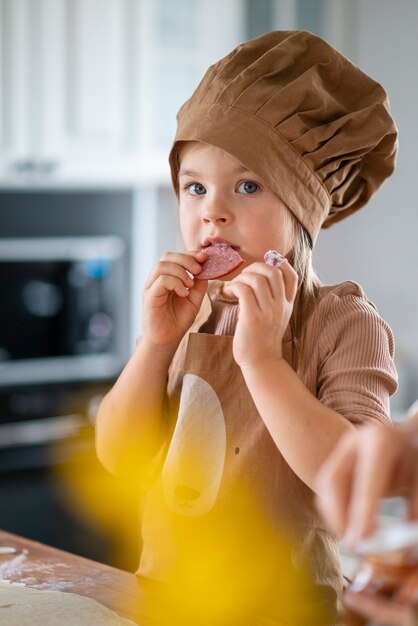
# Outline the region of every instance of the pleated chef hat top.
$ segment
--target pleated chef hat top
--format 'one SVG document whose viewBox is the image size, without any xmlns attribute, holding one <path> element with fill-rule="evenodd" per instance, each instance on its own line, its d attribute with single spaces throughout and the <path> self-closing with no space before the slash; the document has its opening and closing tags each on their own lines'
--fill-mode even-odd
<svg viewBox="0 0 418 626">
<path fill-rule="evenodd" d="M 169 157 L 174 188 L 178 189 L 178 142 L 189 141 L 205 142 L 225 150 L 258 176 L 284 203 L 305 228 L 314 243 L 321 227 L 328 227 L 362 207 L 394 169 L 397 149 L 397 128 L 391 116 L 387 95 L 382 87 L 321 38 L 305 31 L 277 31 L 267 33 L 241 45 L 209 68 L 192 96 L 181 108 L 177 116 L 178 128 Z"/>
</svg>

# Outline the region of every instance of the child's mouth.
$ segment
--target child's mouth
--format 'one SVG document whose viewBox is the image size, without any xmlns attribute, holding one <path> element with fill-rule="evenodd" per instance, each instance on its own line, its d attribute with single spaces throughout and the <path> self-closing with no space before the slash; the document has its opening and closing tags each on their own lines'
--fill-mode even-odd
<svg viewBox="0 0 418 626">
<path fill-rule="evenodd" d="M 220 247 L 229 247 L 237 251 L 239 250 L 239 246 L 237 246 L 226 240 L 219 238 L 209 238 L 205 239 L 202 245 L 202 249 L 208 248 L 213 246 Z"/>
</svg>

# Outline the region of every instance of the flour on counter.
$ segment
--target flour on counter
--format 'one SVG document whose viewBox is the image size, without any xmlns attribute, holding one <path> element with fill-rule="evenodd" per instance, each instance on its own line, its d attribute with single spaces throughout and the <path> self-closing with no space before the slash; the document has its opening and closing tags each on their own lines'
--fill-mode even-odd
<svg viewBox="0 0 418 626">
<path fill-rule="evenodd" d="M 102 604 L 90 598 L 72 593 L 57 591 L 46 591 L 23 586 L 18 583 L 12 583 L 0 580 L 0 626 L 75 626 L 73 625 L 94 626 L 135 626 L 134 622 L 119 616 Z"/>
<path fill-rule="evenodd" d="M 17 555 L 4 561 L 0 557 L 0 581 L 9 582 L 10 578 L 14 579 L 19 578 L 19 586 L 26 586 L 35 588 L 39 590 L 64 591 L 71 590 L 74 586 L 73 582 L 66 579 L 70 567 L 67 563 L 61 562 L 47 563 L 31 559 L 30 566 L 28 570 L 26 557 L 29 551 L 25 549 Z M 86 585 L 94 584 L 95 580 L 94 576 L 82 576 L 82 583 Z M 38 582 L 41 577 L 42 582 Z"/>
<path fill-rule="evenodd" d="M 15 575 L 19 575 L 22 571 L 21 566 L 26 559 L 27 555 L 29 550 L 23 549 L 21 553 L 12 558 L 0 563 L 0 578 L 7 579 L 8 576 Z"/>
<path fill-rule="evenodd" d="M 0 546 L 0 555 L 9 554 L 13 554 L 17 552 L 16 548 L 9 546 Z"/>
</svg>

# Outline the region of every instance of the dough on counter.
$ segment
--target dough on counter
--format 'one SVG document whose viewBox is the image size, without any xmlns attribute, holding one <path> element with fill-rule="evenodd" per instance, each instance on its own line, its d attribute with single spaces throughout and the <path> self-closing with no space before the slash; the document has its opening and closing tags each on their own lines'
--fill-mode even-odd
<svg viewBox="0 0 418 626">
<path fill-rule="evenodd" d="M 15 583 L 0 580 L 0 626 L 134 626 L 135 622 L 122 618 L 102 604 L 90 598 L 72 593 L 58 591 L 40 590 Z"/>
</svg>

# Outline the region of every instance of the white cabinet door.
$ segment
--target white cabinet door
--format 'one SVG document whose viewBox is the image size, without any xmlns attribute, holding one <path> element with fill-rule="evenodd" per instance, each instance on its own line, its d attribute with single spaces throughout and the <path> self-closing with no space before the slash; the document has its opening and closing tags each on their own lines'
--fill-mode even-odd
<svg viewBox="0 0 418 626">
<path fill-rule="evenodd" d="M 29 25 L 27 17 L 28 7 L 28 2 L 24 0 L 0 0 L 0 143 L 0 165 L 2 169 L 15 160 L 28 158 L 30 150 L 30 137 L 28 113 L 28 104 L 31 100 L 30 87 L 28 79 L 29 41 Z"/>
<path fill-rule="evenodd" d="M 45 120 L 44 137 L 49 137 L 51 145 L 44 148 L 59 147 L 67 158 L 85 158 L 93 160 L 102 156 L 116 154 L 123 149 L 124 111 L 127 95 L 127 88 L 124 73 L 126 67 L 127 45 L 125 34 L 126 2 L 120 0 L 41 0 L 44 8 L 42 23 L 48 44 L 42 59 L 42 72 L 45 77 L 42 96 Z M 54 131 L 48 133 L 47 125 L 49 117 L 56 111 Z M 53 58 L 58 54 L 58 62 Z M 41 41 L 45 40 L 41 33 Z"/>
<path fill-rule="evenodd" d="M 100 170 L 100 165 L 115 161 L 130 153 L 128 105 L 132 84 L 128 75 L 130 46 L 129 0 L 0 0 L 0 30 L 1 73 L 0 148 L 2 176 L 9 176 L 26 168 L 28 175 L 31 166 L 39 173 L 49 168 L 56 168 L 58 174 L 78 176 L 87 170 L 94 174 Z"/>
<path fill-rule="evenodd" d="M 0 181 L 38 179 L 59 181 L 118 181 L 143 182 L 168 181 L 167 153 L 175 130 L 175 115 L 180 105 L 191 93 L 207 66 L 241 41 L 243 29 L 242 0 L 150 0 L 0 0 Z"/>
<path fill-rule="evenodd" d="M 95 168 L 102 161 L 114 160 L 129 150 L 126 113 L 130 87 L 127 75 L 129 47 L 126 31 L 129 26 L 129 0 L 0 0 L 2 97 L 1 126 L 1 149 L 3 170 L 24 167 L 26 161 L 31 161 L 39 168 L 50 166 L 82 172 L 87 167 Z"/>
</svg>

